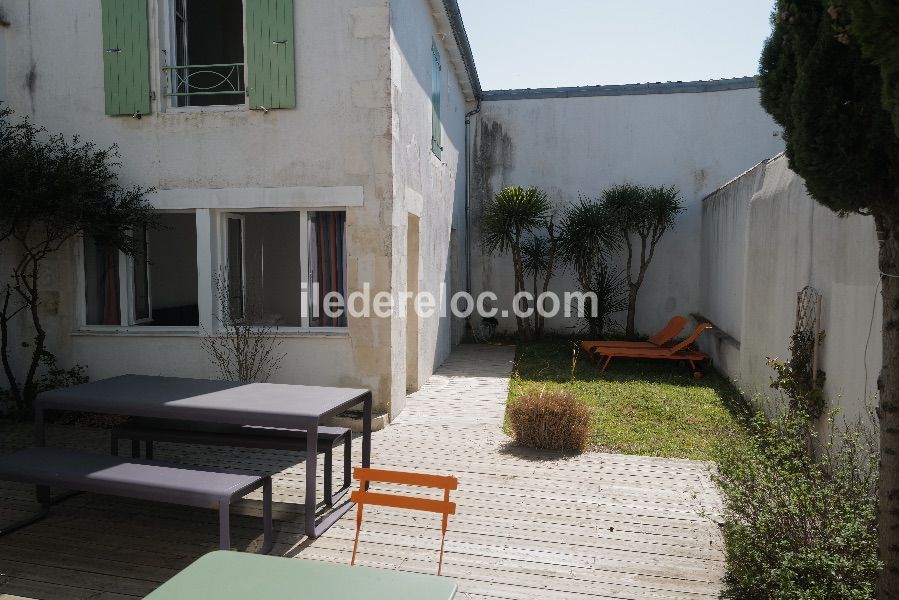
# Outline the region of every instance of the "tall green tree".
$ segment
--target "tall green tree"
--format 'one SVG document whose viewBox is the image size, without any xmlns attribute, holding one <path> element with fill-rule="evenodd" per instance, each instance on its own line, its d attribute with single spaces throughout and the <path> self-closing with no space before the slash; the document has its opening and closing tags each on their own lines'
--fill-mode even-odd
<svg viewBox="0 0 899 600">
<path fill-rule="evenodd" d="M 100 243 L 131 254 L 138 248 L 130 232 L 154 222 L 150 205 L 145 196 L 147 189 L 121 186 L 116 175 L 117 157 L 115 148 L 98 148 L 93 143 L 49 133 L 27 120 L 14 120 L 10 109 L 0 109 L 0 247 L 13 266 L 0 280 L 0 360 L 16 410 L 21 416 L 28 413 L 39 390 L 39 367 L 47 358 L 47 335 L 41 316 L 43 268 L 49 258 L 79 235 L 94 236 Z M 24 317 L 31 336 L 30 342 L 14 339 L 11 324 L 18 317 Z M 23 346 L 29 347 L 30 357 L 22 374 L 15 369 L 11 355 Z"/>
<path fill-rule="evenodd" d="M 878 380 L 880 429 L 880 477 L 878 525 L 880 557 L 884 564 L 877 590 L 880 598 L 899 598 L 899 137 L 894 126 L 896 114 L 897 32 L 896 3 L 892 0 L 778 0 L 772 19 L 773 30 L 764 48 L 760 63 L 760 82 L 762 105 L 784 129 L 786 152 L 791 168 L 805 179 L 808 191 L 819 202 L 840 214 L 859 213 L 873 216 L 878 239 L 883 307 L 883 366 Z"/>
<path fill-rule="evenodd" d="M 673 227 L 677 217 L 685 208 L 682 203 L 679 190 L 674 186 L 661 186 L 647 187 L 626 183 L 611 187 L 603 192 L 601 200 L 602 213 L 614 229 L 618 231 L 626 249 L 625 278 L 628 290 L 627 299 L 626 335 L 632 339 L 636 334 L 635 323 L 638 294 L 659 242 L 665 233 Z"/>
<path fill-rule="evenodd" d="M 537 188 L 505 187 L 485 207 L 481 221 L 482 235 L 482 246 L 487 253 L 510 253 L 512 257 L 515 282 L 515 293 L 526 291 L 524 280 L 525 273 L 522 246 L 525 234 L 533 234 L 545 228 L 551 207 L 545 192 Z M 516 322 L 519 339 L 524 341 L 530 338 L 530 322 L 519 315 L 516 310 Z"/>
<path fill-rule="evenodd" d="M 563 214 L 559 243 L 560 256 L 567 264 L 572 266 L 581 292 L 596 294 L 595 302 L 590 296 L 586 299 L 584 320 L 587 326 L 587 332 L 591 339 L 598 339 L 603 333 L 604 328 L 611 323 L 611 314 L 625 309 L 626 304 L 621 301 L 621 291 L 623 284 L 623 275 L 611 269 L 608 264 L 622 245 L 620 233 L 604 210 L 599 200 L 580 196 L 577 202 L 567 207 Z"/>
<path fill-rule="evenodd" d="M 540 296 L 548 291 L 550 282 L 557 269 L 558 240 L 553 215 L 546 220 L 545 229 L 546 235 L 533 235 L 522 243 L 522 263 L 524 275 L 532 278 L 535 303 L 535 309 L 532 317 L 534 336 L 538 341 L 541 337 L 545 324 L 545 318 L 541 312 L 544 307 L 540 306 Z M 539 281 L 542 287 L 537 286 Z"/>
</svg>

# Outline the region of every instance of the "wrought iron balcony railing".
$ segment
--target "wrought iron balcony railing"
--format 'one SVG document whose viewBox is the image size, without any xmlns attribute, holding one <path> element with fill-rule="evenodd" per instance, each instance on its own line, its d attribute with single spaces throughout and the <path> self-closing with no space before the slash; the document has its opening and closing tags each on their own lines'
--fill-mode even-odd
<svg viewBox="0 0 899 600">
<path fill-rule="evenodd" d="M 195 65 L 167 66 L 162 68 L 167 75 L 165 97 L 181 97 L 223 95 L 245 96 L 244 63 L 227 63 L 225 64 Z"/>
</svg>

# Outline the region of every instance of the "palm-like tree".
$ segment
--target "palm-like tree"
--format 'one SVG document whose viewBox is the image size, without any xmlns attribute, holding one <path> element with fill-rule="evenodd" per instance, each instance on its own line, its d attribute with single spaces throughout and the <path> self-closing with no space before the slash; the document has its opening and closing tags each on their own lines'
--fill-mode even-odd
<svg viewBox="0 0 899 600">
<path fill-rule="evenodd" d="M 602 205 L 596 200 L 581 197 L 577 203 L 568 207 L 563 215 L 559 245 L 559 252 L 564 261 L 573 266 L 582 290 L 590 290 L 595 272 L 599 264 L 611 257 L 621 244 L 620 236 Z"/>
<path fill-rule="evenodd" d="M 551 207 L 545 192 L 535 187 L 506 187 L 495 196 L 485 207 L 482 219 L 482 245 L 487 254 L 500 253 L 511 253 L 513 262 L 516 294 L 525 289 L 524 280 L 524 268 L 522 254 L 522 237 L 545 226 Z M 516 321 L 519 338 L 525 341 L 529 336 L 529 322 L 516 315 Z"/>
</svg>

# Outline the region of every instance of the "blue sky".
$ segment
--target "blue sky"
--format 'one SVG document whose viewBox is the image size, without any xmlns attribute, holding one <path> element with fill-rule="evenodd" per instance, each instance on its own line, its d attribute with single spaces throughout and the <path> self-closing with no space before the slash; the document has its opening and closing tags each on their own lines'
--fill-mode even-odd
<svg viewBox="0 0 899 600">
<path fill-rule="evenodd" d="M 769 19 L 774 0 L 589 0 L 459 0 L 483 88 L 494 89 L 612 84 L 725 78 L 757 74 L 758 55 L 770 30 Z"/>
</svg>

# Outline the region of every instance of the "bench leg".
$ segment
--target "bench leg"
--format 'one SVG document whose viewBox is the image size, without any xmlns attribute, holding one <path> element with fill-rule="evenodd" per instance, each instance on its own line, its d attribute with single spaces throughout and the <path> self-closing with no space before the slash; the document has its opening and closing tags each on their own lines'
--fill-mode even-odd
<svg viewBox="0 0 899 600">
<path fill-rule="evenodd" d="M 347 432 L 344 443 L 344 481 L 342 491 L 350 490 L 349 489 L 352 483 L 351 465 L 352 459 L 352 437 L 351 432 Z"/>
<path fill-rule="evenodd" d="M 140 447 L 140 440 L 132 440 L 131 457 L 134 458 L 140 458 L 141 454 Z"/>
<path fill-rule="evenodd" d="M 111 433 L 110 452 L 110 456 L 119 456 L 119 438 L 113 433 Z"/>
<path fill-rule="evenodd" d="M 145 440 L 145 456 L 147 460 L 152 460 L 154 453 L 153 440 Z"/>
<path fill-rule="evenodd" d="M 263 483 L 263 519 L 264 529 L 263 544 L 258 553 L 267 554 L 271 551 L 273 544 L 273 531 L 272 508 L 272 482 L 271 477 L 267 477 Z"/>
<path fill-rule="evenodd" d="M 332 474 L 333 467 L 332 462 L 333 448 L 330 447 L 325 450 L 324 465 L 324 493 L 326 504 L 332 507 L 334 503 L 333 490 L 333 472 Z"/>
<path fill-rule="evenodd" d="M 332 476 L 333 460 L 332 456 L 333 452 L 333 447 L 328 449 L 325 455 L 325 480 L 324 485 L 326 502 L 330 506 L 334 506 L 342 495 L 348 491 L 352 484 L 351 463 L 352 462 L 351 449 L 352 437 L 348 431 L 344 436 L 343 447 L 343 483 L 341 487 L 335 491 L 333 489 Z"/>
<path fill-rule="evenodd" d="M 231 550 L 230 531 L 230 501 L 221 501 L 219 507 L 219 520 L 220 550 Z"/>
</svg>

